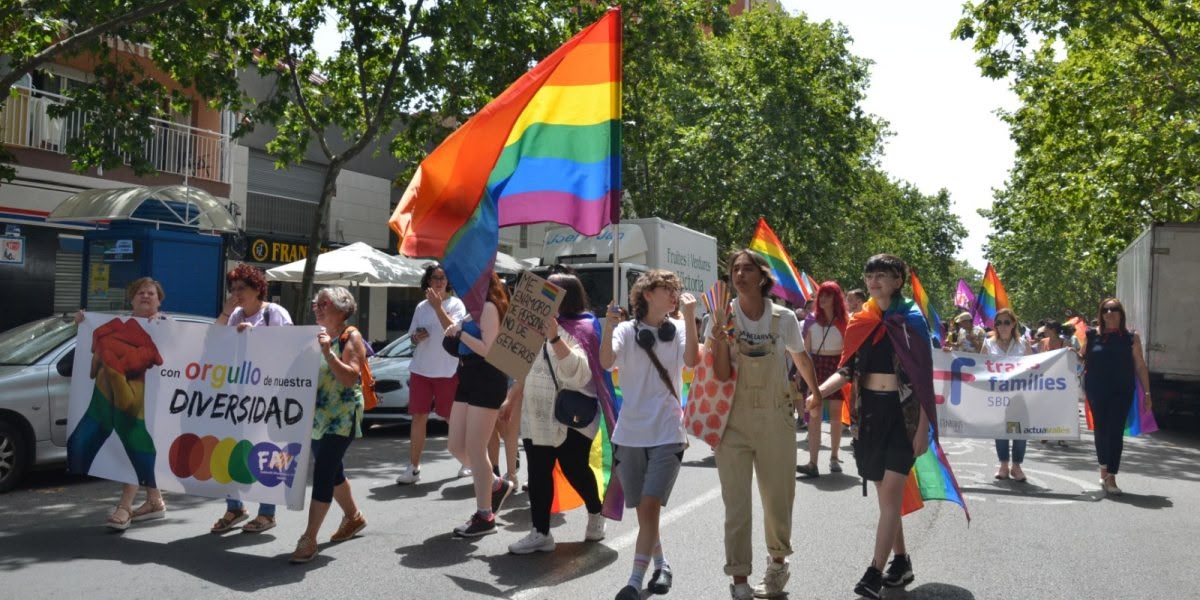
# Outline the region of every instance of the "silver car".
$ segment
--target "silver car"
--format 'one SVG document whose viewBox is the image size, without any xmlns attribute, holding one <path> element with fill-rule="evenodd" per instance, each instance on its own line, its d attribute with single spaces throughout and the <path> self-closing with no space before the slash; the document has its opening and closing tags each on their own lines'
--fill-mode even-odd
<svg viewBox="0 0 1200 600">
<path fill-rule="evenodd" d="M 364 415 L 364 422 L 369 423 L 407 421 L 411 419 L 408 408 L 409 404 L 410 364 L 413 357 L 414 347 L 409 334 L 405 334 L 387 345 L 368 361 L 376 384 L 376 392 L 380 403 L 375 408 Z M 442 420 L 435 412 L 431 412 L 430 418 L 434 420 Z"/>
<path fill-rule="evenodd" d="M 67 425 L 71 371 L 73 367 L 77 327 L 72 314 L 36 320 L 0 333 L 0 494 L 12 489 L 30 467 L 66 462 Z M 212 323 L 212 318 L 191 315 L 175 314 L 172 319 L 189 322 Z"/>
</svg>

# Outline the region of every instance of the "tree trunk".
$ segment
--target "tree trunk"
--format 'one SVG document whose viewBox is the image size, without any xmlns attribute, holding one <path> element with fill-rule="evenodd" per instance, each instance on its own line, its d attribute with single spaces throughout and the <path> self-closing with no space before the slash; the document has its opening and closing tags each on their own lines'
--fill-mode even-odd
<svg viewBox="0 0 1200 600">
<path fill-rule="evenodd" d="M 316 264 L 320 251 L 322 235 L 326 228 L 330 206 L 333 198 L 336 194 L 336 180 L 342 169 L 343 161 L 334 159 L 327 167 L 323 183 L 321 198 L 318 204 L 316 217 L 310 234 L 304 272 L 302 278 L 300 296 L 291 313 L 296 317 L 295 322 L 299 324 L 314 323 L 310 302 L 313 295 L 313 282 Z"/>
</svg>

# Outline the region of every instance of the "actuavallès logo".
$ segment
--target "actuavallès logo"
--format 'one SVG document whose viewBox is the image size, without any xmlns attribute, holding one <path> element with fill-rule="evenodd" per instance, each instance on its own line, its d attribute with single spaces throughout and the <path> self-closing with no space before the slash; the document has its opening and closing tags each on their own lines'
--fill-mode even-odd
<svg viewBox="0 0 1200 600">
<path fill-rule="evenodd" d="M 281 446 L 268 442 L 253 443 L 247 440 L 219 439 L 214 436 L 201 437 L 191 433 L 186 433 L 177 437 L 170 446 L 169 463 L 172 473 L 180 479 L 191 478 L 201 481 L 213 480 L 222 484 L 233 482 L 244 484 L 259 483 L 267 487 L 275 487 L 281 483 L 290 488 L 293 484 L 298 464 L 297 457 L 301 450 L 301 443 L 291 443 Z"/>
</svg>

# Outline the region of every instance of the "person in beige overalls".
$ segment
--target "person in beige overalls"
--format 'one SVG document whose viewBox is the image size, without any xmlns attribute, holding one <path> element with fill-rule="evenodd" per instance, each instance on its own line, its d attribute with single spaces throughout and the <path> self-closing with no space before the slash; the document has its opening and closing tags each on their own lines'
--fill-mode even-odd
<svg viewBox="0 0 1200 600">
<path fill-rule="evenodd" d="M 801 375 L 811 389 L 816 389 L 816 377 L 812 362 L 805 351 L 798 320 L 792 311 L 765 298 L 775 283 L 768 265 L 760 255 L 750 250 L 739 250 L 730 257 L 729 270 L 737 296 L 728 315 L 724 307 L 715 307 L 708 336 L 713 348 L 716 378 L 729 380 L 734 362 L 737 366 L 737 385 L 727 425 L 715 455 L 725 508 L 725 573 L 733 578 L 730 590 L 733 600 L 747 600 L 754 597 L 769 598 L 783 595 L 789 576 L 787 556 L 791 554 L 792 509 L 795 495 L 796 441 L 796 406 L 792 397 L 784 352 L 790 353 Z M 746 582 L 752 570 L 752 512 L 751 473 L 756 475 L 764 513 L 764 527 L 769 559 L 762 583 L 753 588 Z M 727 335 L 726 323 L 732 324 L 733 335 Z M 731 347 L 737 348 L 736 356 L 732 356 Z"/>
</svg>

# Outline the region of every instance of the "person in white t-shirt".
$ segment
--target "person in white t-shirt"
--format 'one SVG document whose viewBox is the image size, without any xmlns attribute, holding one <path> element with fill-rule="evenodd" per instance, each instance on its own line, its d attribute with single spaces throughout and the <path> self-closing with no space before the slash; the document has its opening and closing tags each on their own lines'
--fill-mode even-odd
<svg viewBox="0 0 1200 600">
<path fill-rule="evenodd" d="M 409 403 L 408 411 L 412 418 L 410 429 L 409 465 L 396 479 L 396 484 L 412 484 L 419 481 L 421 458 L 425 446 L 429 413 L 434 410 L 445 421 L 449 421 L 458 385 L 457 371 L 458 358 L 442 350 L 445 329 L 466 317 L 467 311 L 462 301 L 453 295 L 444 269 L 435 262 L 426 266 L 420 285 L 426 297 L 415 309 L 410 328 L 414 349 L 410 364 Z M 464 465 L 459 472 L 460 477 L 471 474 Z"/>
<path fill-rule="evenodd" d="M 1018 322 L 1015 314 L 1009 307 L 998 310 L 994 318 L 995 336 L 986 339 L 983 344 L 982 353 L 990 356 L 1007 357 L 1019 357 L 1029 354 L 1029 347 L 1016 333 Z M 1026 452 L 1027 440 L 996 439 L 996 450 L 1000 466 L 994 478 L 1000 480 L 1012 479 L 1019 482 L 1026 482 L 1026 476 L 1021 467 Z M 1011 469 L 1010 466 L 1010 443 L 1011 445 Z"/>
<path fill-rule="evenodd" d="M 736 367 L 736 388 L 726 427 L 715 453 L 725 512 L 725 573 L 733 578 L 729 593 L 736 600 L 783 595 L 790 575 L 787 556 L 791 555 L 792 516 L 796 482 L 796 403 L 788 377 L 787 357 L 791 358 L 808 389 L 818 389 L 812 360 L 808 357 L 797 314 L 765 297 L 775 284 L 768 263 L 761 255 L 747 248 L 734 252 L 728 261 L 731 284 L 738 294 L 728 314 L 724 306 L 713 307 L 712 324 L 707 333 L 713 348 L 715 377 L 729 381 Z M 769 556 L 763 581 L 752 589 L 747 580 L 752 571 L 752 476 L 756 477 L 763 510 L 764 535 Z M 819 415 L 812 427 L 820 431 Z M 726 323 L 732 326 L 733 334 L 727 334 Z"/>
<path fill-rule="evenodd" d="M 616 596 L 617 600 L 640 600 L 642 581 L 651 559 L 655 561 L 655 571 L 647 587 L 654 594 L 666 594 L 672 585 L 672 571 L 663 553 L 659 530 L 661 507 L 666 505 L 679 471 L 686 442 L 680 398 L 683 367 L 696 367 L 699 357 L 695 315 L 696 300 L 690 293 L 681 293 L 682 285 L 676 273 L 663 270 L 653 270 L 640 276 L 629 293 L 635 320 L 622 322 L 616 301 L 610 302 L 600 347 L 600 365 L 607 370 L 618 369 L 623 402 L 611 440 L 615 446 L 616 469 L 625 494 L 626 507 L 636 508 L 639 526 L 632 572 L 627 584 Z M 678 308 L 682 310 L 682 320 L 671 319 L 667 315 Z"/>
</svg>

